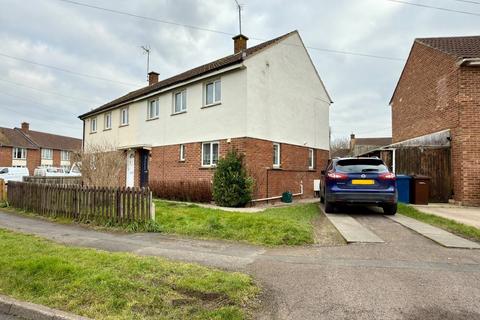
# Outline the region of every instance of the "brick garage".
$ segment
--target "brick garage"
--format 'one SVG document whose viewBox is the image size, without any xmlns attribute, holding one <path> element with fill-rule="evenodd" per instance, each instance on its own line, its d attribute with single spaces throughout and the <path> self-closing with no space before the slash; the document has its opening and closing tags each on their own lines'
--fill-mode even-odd
<svg viewBox="0 0 480 320">
<path fill-rule="evenodd" d="M 480 68 L 471 66 L 464 59 L 480 58 L 480 37 L 458 37 L 454 38 L 440 38 L 418 39 L 414 43 L 409 57 L 391 101 L 392 111 L 392 131 L 394 143 L 447 129 L 451 130 L 451 156 L 453 184 L 452 188 L 454 200 L 466 205 L 480 205 Z"/>
<path fill-rule="evenodd" d="M 315 168 L 309 171 L 309 148 L 281 143 L 281 166 L 278 170 L 273 168 L 273 141 L 250 138 L 234 138 L 229 142 L 225 139 L 219 141 L 219 157 L 224 156 L 230 149 L 235 149 L 240 153 L 245 155 L 245 162 L 248 172 L 255 180 L 254 198 L 263 198 L 281 195 L 281 193 L 288 190 L 294 193 L 300 193 L 300 183 L 303 182 L 304 192 L 304 197 L 313 197 L 313 180 L 319 178 L 321 170 L 325 168 L 328 160 L 328 151 L 314 148 Z M 155 147 L 151 148 L 149 164 L 149 181 L 159 180 L 164 181 L 212 180 L 215 168 L 206 168 L 201 166 L 201 154 L 202 142 L 185 144 L 185 160 L 180 162 L 180 145 L 174 145 Z M 135 160 L 135 185 L 139 186 L 139 153 L 137 150 Z M 125 179 L 124 174 L 121 179 Z"/>
</svg>

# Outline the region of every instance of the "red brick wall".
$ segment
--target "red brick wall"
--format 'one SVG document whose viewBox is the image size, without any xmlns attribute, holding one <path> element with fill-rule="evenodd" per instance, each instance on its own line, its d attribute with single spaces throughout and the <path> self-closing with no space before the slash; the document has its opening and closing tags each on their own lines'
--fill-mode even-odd
<svg viewBox="0 0 480 320">
<path fill-rule="evenodd" d="M 33 175 L 34 173 L 35 168 L 37 168 L 41 163 L 41 153 L 40 149 L 28 149 L 27 152 L 27 165 L 30 175 Z"/>
<path fill-rule="evenodd" d="M 52 161 L 53 159 L 53 166 L 56 167 L 60 167 L 61 155 L 61 151 L 59 150 L 52 150 L 53 154 Z"/>
<path fill-rule="evenodd" d="M 452 142 L 459 151 L 457 157 L 458 161 L 454 163 L 455 176 L 460 175 L 458 179 L 454 180 L 461 192 L 457 199 L 466 205 L 480 205 L 480 68 L 466 67 L 460 68 L 459 85 L 459 109 L 460 113 L 459 118 L 459 126 L 455 129 L 456 135 Z"/>
<path fill-rule="evenodd" d="M 480 172 L 480 152 L 479 129 L 480 73 L 478 68 L 459 67 L 455 58 L 439 51 L 423 45 L 415 43 L 401 77 L 392 101 L 392 129 L 393 141 L 397 142 L 447 129 L 451 129 L 452 168 L 454 199 L 464 204 L 471 205 L 480 205 L 480 183 L 478 179 Z"/>
<path fill-rule="evenodd" d="M 11 147 L 0 147 L 0 167 L 8 167 L 12 165 L 12 152 L 13 152 Z"/>
<path fill-rule="evenodd" d="M 245 159 L 248 172 L 256 181 L 254 198 L 261 198 L 281 195 L 282 191 L 300 192 L 300 182 L 303 182 L 305 197 L 313 197 L 313 179 L 318 179 L 321 170 L 325 168 L 328 158 L 328 150 L 315 150 L 316 156 L 316 165 L 314 170 L 308 170 L 308 147 L 295 146 L 287 144 L 281 144 L 281 169 L 272 169 L 273 157 L 273 145 L 272 141 L 248 138 L 236 138 L 229 143 L 225 140 L 220 140 L 220 157 L 224 156 L 230 149 L 234 148 L 245 155 Z M 186 143 L 185 161 L 179 161 L 179 145 L 162 146 L 152 148 L 150 161 L 149 174 L 150 181 L 157 180 L 212 180 L 214 169 L 201 167 L 201 143 Z M 268 194 L 267 191 L 267 180 L 268 182 Z"/>
</svg>

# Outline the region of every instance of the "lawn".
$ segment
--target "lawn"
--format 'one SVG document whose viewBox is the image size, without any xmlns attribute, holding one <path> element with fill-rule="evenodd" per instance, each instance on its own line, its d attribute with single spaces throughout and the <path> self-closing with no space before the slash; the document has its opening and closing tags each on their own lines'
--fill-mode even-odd
<svg viewBox="0 0 480 320">
<path fill-rule="evenodd" d="M 109 253 L 92 249 L 82 249 L 63 246 L 37 237 L 10 232 L 0 229 L 0 293 L 22 300 L 40 304 L 97 319 L 243 319 L 250 316 L 249 310 L 259 290 L 248 275 L 238 273 L 230 273 L 193 264 L 179 263 L 160 258 L 135 256 L 130 254 Z"/>
<path fill-rule="evenodd" d="M 278 245 L 298 245 L 314 243 L 312 219 L 318 216 L 319 209 L 317 204 L 307 204 L 268 209 L 263 212 L 257 213 L 225 212 L 221 210 L 205 208 L 196 205 L 168 202 L 155 200 L 156 210 L 156 221 L 163 232 L 204 238 L 223 239 L 233 240 L 271 246 Z"/>
<path fill-rule="evenodd" d="M 398 203 L 398 212 L 404 215 L 449 231 L 458 235 L 464 237 L 471 239 L 471 240 L 480 241 L 480 229 L 470 226 L 448 219 L 434 215 L 422 212 L 411 206 Z"/>
</svg>

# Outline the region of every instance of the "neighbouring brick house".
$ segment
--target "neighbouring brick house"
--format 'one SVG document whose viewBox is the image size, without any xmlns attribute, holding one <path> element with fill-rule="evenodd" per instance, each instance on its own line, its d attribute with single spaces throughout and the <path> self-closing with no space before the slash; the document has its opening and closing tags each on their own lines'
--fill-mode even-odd
<svg viewBox="0 0 480 320">
<path fill-rule="evenodd" d="M 444 177 L 451 177 L 451 193 L 455 201 L 467 205 L 480 205 L 480 36 L 463 37 L 422 38 L 415 41 L 390 103 L 392 110 L 392 129 L 394 145 L 416 145 L 422 154 L 427 146 L 449 145 L 449 168 L 452 172 Z"/>
<path fill-rule="evenodd" d="M 27 167 L 31 175 L 33 175 L 34 169 L 40 166 L 47 166 L 62 167 L 70 169 L 72 164 L 70 159 L 72 152 L 80 150 L 82 146 L 82 140 L 74 138 L 36 131 L 30 130 L 28 123 L 23 122 L 20 128 L 8 128 L 0 127 L 0 167 Z"/>
<path fill-rule="evenodd" d="M 247 49 L 247 37 L 240 35 L 234 37 L 234 53 L 225 57 L 161 81 L 158 81 L 159 73 L 149 72 L 149 85 L 110 102 L 80 116 L 84 123 L 84 147 L 87 151 L 91 145 L 101 145 L 107 143 L 125 152 L 126 162 L 125 175 L 120 182 L 128 186 L 144 186 L 154 180 L 170 181 L 203 180 L 211 181 L 218 159 L 233 147 L 244 154 L 247 170 L 255 180 L 255 199 L 277 196 L 287 190 L 298 193 L 304 190 L 304 196 L 313 197 L 313 180 L 318 178 L 328 159 L 329 139 L 329 108 L 331 100 L 311 60 L 298 32 L 295 31 Z"/>
<path fill-rule="evenodd" d="M 356 138 L 355 134 L 350 134 L 350 150 L 349 155 L 353 156 L 357 156 L 362 155 L 372 150 L 385 146 L 389 145 L 393 142 L 391 137 Z"/>
</svg>

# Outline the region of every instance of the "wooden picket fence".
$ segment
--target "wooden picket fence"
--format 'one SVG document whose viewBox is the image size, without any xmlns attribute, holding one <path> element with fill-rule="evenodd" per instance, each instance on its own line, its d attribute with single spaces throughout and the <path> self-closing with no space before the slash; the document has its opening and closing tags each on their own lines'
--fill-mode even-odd
<svg viewBox="0 0 480 320">
<path fill-rule="evenodd" d="M 152 205 L 152 192 L 147 188 L 111 188 L 87 187 L 76 185 L 54 185 L 12 181 L 8 183 L 7 197 L 10 206 L 30 212 L 33 212 L 45 216 L 49 216 L 70 218 L 81 221 L 92 220 L 100 220 L 113 221 L 117 223 L 140 221 L 147 221 L 154 218 L 154 208 Z"/>
<path fill-rule="evenodd" d="M 6 185 L 4 180 L 2 179 L 0 179 L 0 202 L 7 200 Z"/>
</svg>

